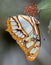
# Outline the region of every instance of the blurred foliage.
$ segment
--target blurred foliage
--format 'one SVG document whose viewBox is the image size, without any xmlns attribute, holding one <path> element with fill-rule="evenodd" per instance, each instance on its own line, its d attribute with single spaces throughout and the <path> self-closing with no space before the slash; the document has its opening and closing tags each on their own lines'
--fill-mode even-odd
<svg viewBox="0 0 51 65">
<path fill-rule="evenodd" d="M 50 32 L 51 28 L 51 19 L 48 27 L 49 29 Z"/>
<path fill-rule="evenodd" d="M 42 9 L 50 8 L 51 6 L 51 2 L 43 2 L 45 1 L 42 2 L 38 4 L 38 8 L 39 10 Z"/>
<path fill-rule="evenodd" d="M 40 17 L 41 20 L 42 18 L 42 22 L 43 20 L 45 24 L 45 21 L 48 22 L 51 20 L 51 0 L 46 0 L 42 1 L 42 2 L 38 4 L 38 9 Z M 51 30 L 51 21 L 48 26 L 49 30 Z"/>
</svg>

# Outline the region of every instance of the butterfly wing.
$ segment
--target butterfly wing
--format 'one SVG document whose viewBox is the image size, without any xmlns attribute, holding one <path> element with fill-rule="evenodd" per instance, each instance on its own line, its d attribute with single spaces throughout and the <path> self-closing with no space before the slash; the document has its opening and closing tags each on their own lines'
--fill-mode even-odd
<svg viewBox="0 0 51 65">
<path fill-rule="evenodd" d="M 40 35 L 39 26 L 37 25 L 37 21 L 35 17 L 28 16 L 22 15 L 17 15 L 19 16 L 15 16 L 9 17 L 10 18 L 6 21 L 7 25 L 7 30 L 11 35 L 13 38 L 14 39 L 16 40 L 17 44 L 19 44 L 19 45 L 26 55 L 26 57 L 29 61 L 33 61 L 37 56 L 39 52 L 40 46 Z"/>
</svg>

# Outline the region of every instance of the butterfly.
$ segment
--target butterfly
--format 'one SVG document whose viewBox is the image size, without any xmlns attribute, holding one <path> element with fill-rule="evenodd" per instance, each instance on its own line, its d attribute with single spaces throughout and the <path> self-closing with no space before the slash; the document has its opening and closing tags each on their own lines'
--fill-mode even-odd
<svg viewBox="0 0 51 65">
<path fill-rule="evenodd" d="M 41 39 L 39 25 L 40 23 L 35 17 L 26 15 L 18 15 L 16 16 L 11 16 L 7 19 L 6 24 L 7 24 L 7 28 L 6 31 L 9 32 L 13 39 L 16 40 L 17 43 L 20 47 L 24 53 L 26 57 L 27 60 L 30 61 L 34 61 L 38 55 L 40 49 L 41 43 Z"/>
</svg>

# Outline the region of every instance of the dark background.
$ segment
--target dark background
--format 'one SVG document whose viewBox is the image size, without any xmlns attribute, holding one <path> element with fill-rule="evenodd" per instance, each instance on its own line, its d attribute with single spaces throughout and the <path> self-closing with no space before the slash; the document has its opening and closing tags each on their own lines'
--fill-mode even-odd
<svg viewBox="0 0 51 65">
<path fill-rule="evenodd" d="M 36 60 L 32 62 L 28 62 L 25 58 L 25 56 L 22 51 L 16 43 L 17 42 L 13 39 L 12 38 L 9 33 L 8 33 L 4 30 L 6 30 L 6 20 L 7 20 L 9 16 L 11 16 L 15 15 L 15 16 L 19 14 L 23 14 L 24 12 L 23 11 L 24 7 L 31 3 L 34 3 L 32 2 L 39 4 L 40 7 L 42 5 L 39 3 L 43 3 L 46 4 L 43 2 L 48 2 L 46 3 L 51 2 L 50 0 L 0 0 L 0 65 L 51 65 L 51 33 L 48 33 L 48 25 L 51 18 L 51 9 L 43 10 L 41 11 L 39 15 L 40 25 L 41 39 L 41 46 L 39 54 Z"/>
</svg>

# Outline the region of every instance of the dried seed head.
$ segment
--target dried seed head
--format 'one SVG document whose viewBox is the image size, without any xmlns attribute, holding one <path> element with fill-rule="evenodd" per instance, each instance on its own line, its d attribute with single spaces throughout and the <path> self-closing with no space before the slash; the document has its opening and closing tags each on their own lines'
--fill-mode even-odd
<svg viewBox="0 0 51 65">
<path fill-rule="evenodd" d="M 24 11 L 26 11 L 24 12 L 31 16 L 36 16 L 38 12 L 37 5 L 36 4 L 32 4 L 26 7 L 25 7 Z"/>
</svg>

